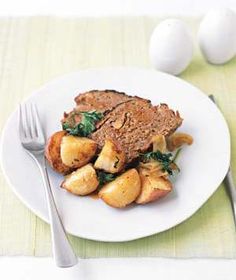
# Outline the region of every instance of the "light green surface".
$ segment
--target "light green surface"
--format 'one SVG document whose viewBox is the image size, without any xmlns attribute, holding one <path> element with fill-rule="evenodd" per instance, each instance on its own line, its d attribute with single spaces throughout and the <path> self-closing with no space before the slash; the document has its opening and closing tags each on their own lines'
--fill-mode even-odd
<svg viewBox="0 0 236 280">
<path fill-rule="evenodd" d="M 148 42 L 151 32 L 159 20 L 152 18 L 142 17 L 138 18 L 90 19 L 37 18 L 19 19 L 0 19 L 0 128 L 2 128 L 8 116 L 21 100 L 44 83 L 55 77 L 69 72 L 92 67 L 111 66 L 127 66 L 150 67 L 148 56 Z M 140 256 L 200 257 L 236 257 L 236 237 L 231 207 L 224 187 L 222 185 L 203 207 L 191 218 L 177 227 L 162 233 L 136 241 L 117 244 L 109 244 L 84 240 L 76 237 L 71 237 L 72 243 L 78 255 L 83 257 Z M 43 256 L 51 254 L 50 234 L 49 227 L 24 206 L 12 192 L 1 173 L 0 178 L 0 255 L 32 255 Z M 214 94 L 229 124 L 232 141 L 233 170 L 236 171 L 236 110 L 236 59 L 223 66 L 215 66 L 207 64 L 201 56 L 196 46 L 193 60 L 191 64 L 181 77 L 197 86 L 208 94 Z M 195 36 L 198 20 L 185 19 Z"/>
</svg>

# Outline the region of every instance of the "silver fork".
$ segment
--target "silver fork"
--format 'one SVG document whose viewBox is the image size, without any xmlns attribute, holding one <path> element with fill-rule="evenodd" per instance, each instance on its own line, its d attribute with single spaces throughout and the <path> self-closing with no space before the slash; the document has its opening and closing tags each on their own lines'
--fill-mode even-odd
<svg viewBox="0 0 236 280">
<path fill-rule="evenodd" d="M 45 190 L 51 228 L 53 254 L 55 261 L 56 265 L 60 267 L 69 267 L 74 266 L 77 262 L 77 258 L 73 251 L 71 246 L 66 235 L 63 225 L 59 216 L 53 196 L 48 175 L 46 165 L 44 154 L 45 144 L 45 139 L 42 127 L 41 128 L 40 120 L 38 115 L 36 106 L 33 104 L 26 105 L 20 105 L 19 112 L 19 135 L 21 143 L 23 147 L 26 151 L 33 159 L 36 163 L 40 170 L 42 177 Z"/>
</svg>

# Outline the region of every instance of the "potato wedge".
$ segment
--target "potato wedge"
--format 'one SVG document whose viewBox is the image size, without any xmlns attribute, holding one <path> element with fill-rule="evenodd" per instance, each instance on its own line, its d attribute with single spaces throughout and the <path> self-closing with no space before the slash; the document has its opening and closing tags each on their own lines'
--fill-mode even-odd
<svg viewBox="0 0 236 280">
<path fill-rule="evenodd" d="M 161 135 L 156 135 L 152 137 L 153 151 L 154 152 L 156 152 L 158 150 L 163 153 L 167 152 L 166 151 L 166 147 L 167 148 L 165 136 Z"/>
<path fill-rule="evenodd" d="M 185 144 L 190 145 L 193 143 L 193 137 L 185 133 L 175 133 L 173 134 L 167 138 L 167 147 L 169 151 L 173 151 L 178 148 Z"/>
<path fill-rule="evenodd" d="M 170 181 L 168 180 L 167 176 L 162 176 L 157 172 L 153 170 L 149 170 L 149 172 L 147 169 L 139 168 L 139 173 L 141 181 L 141 192 L 137 198 L 135 202 L 138 204 L 145 204 L 159 199 L 167 195 L 172 189 L 172 185 Z"/>
<path fill-rule="evenodd" d="M 136 169 L 130 169 L 118 177 L 113 181 L 109 183 L 108 183 L 101 189 L 99 193 L 99 197 L 107 204 L 113 207 L 117 208 L 121 208 L 125 207 L 131 203 L 136 199 L 140 192 L 141 188 L 141 183 L 139 175 Z"/>
<path fill-rule="evenodd" d="M 70 135 L 67 135 L 62 138 L 61 147 L 61 157 L 63 164 L 70 167 L 75 169 L 85 165 L 86 164 L 92 159 L 96 152 L 97 146 L 96 142 L 88 138 L 83 137 L 79 137 Z"/>
<path fill-rule="evenodd" d="M 87 195 L 95 191 L 97 188 L 99 184 L 95 169 L 93 168 L 92 164 L 88 164 L 84 166 L 71 173 L 71 174 L 66 176 L 65 179 L 62 184 L 61 187 L 74 194 L 82 196 Z"/>
<path fill-rule="evenodd" d="M 124 167 L 125 162 L 126 158 L 124 151 L 119 148 L 112 140 L 106 139 L 103 147 L 94 165 L 95 169 L 101 169 L 107 172 L 112 173 L 116 173 L 121 171 Z"/>
<path fill-rule="evenodd" d="M 61 159 L 61 153 L 60 148 L 62 140 L 62 139 L 66 134 L 66 132 L 64 131 L 59 131 L 55 133 L 48 139 L 45 149 L 45 156 L 47 159 L 51 167 L 56 171 L 63 174 L 67 174 L 73 171 L 74 170 L 64 164 Z"/>
</svg>

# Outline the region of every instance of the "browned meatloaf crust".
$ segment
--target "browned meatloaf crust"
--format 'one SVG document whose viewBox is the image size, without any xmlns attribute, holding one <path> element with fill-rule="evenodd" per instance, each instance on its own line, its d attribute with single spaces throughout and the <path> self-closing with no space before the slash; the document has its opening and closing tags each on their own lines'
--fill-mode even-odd
<svg viewBox="0 0 236 280">
<path fill-rule="evenodd" d="M 80 94 L 74 99 L 76 103 L 77 107 L 75 108 L 79 111 L 86 111 L 95 110 L 100 112 L 104 112 L 111 109 L 115 107 L 119 104 L 127 101 L 133 99 L 137 99 L 135 98 L 141 99 L 141 98 L 133 96 L 126 95 L 125 93 L 116 91 L 114 90 L 103 90 L 101 91 L 97 90 L 94 90 Z M 150 102 L 149 100 L 143 99 L 146 102 Z"/>
<path fill-rule="evenodd" d="M 104 117 L 96 126 L 96 131 L 92 133 L 89 137 L 96 141 L 101 149 L 103 147 L 106 138 L 112 139 L 114 141 L 125 151 L 127 159 L 127 163 L 138 157 L 140 153 L 147 151 L 151 145 L 151 138 L 155 135 L 160 134 L 167 136 L 173 133 L 182 123 L 182 119 L 177 111 L 176 113 L 165 104 L 161 104 L 157 106 L 153 106 L 150 101 L 142 98 L 129 96 L 124 93 L 117 92 L 112 90 L 99 91 L 95 90 L 78 95 L 75 99 L 77 106 L 74 110 L 79 111 L 88 111 L 95 110 L 104 113 Z M 70 118 L 74 114 L 70 113 L 65 116 L 64 121 L 70 122 Z M 80 118 L 76 116 L 76 123 L 80 122 Z"/>
<path fill-rule="evenodd" d="M 104 114 L 105 114 L 114 108 L 118 105 L 124 102 L 135 99 L 142 100 L 145 102 L 150 103 L 150 101 L 146 99 L 143 99 L 139 97 L 126 95 L 125 93 L 116 91 L 114 90 L 92 90 L 87 92 L 79 94 L 76 98 L 75 96 L 76 107 L 69 113 L 64 113 L 64 117 L 62 121 L 62 122 L 66 122 L 72 125 L 75 119 L 75 123 L 79 123 L 80 121 L 80 116 L 75 114 L 77 112 L 81 112 L 81 111 L 85 112 L 95 110 Z"/>
</svg>

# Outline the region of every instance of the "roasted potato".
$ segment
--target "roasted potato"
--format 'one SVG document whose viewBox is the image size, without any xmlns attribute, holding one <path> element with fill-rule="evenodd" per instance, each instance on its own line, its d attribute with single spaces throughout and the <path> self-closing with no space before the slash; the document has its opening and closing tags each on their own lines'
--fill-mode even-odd
<svg viewBox="0 0 236 280">
<path fill-rule="evenodd" d="M 172 190 L 172 186 L 171 182 L 167 179 L 167 174 L 163 174 L 159 171 L 154 169 L 148 169 L 141 167 L 139 169 L 139 174 L 141 181 L 141 191 L 135 202 L 138 204 L 144 204 L 157 200 L 166 195 Z"/>
<path fill-rule="evenodd" d="M 136 169 L 130 169 L 121 175 L 117 177 L 113 182 L 108 183 L 101 189 L 99 193 L 99 197 L 107 204 L 113 207 L 117 208 L 121 208 L 125 207 L 131 203 L 136 199 L 140 192 L 141 188 L 141 184 L 139 175 Z"/>
<path fill-rule="evenodd" d="M 167 152 L 166 151 L 166 147 L 167 148 L 165 136 L 161 135 L 156 135 L 152 137 L 153 151 L 154 152 L 156 152 L 158 150 L 163 153 Z"/>
<path fill-rule="evenodd" d="M 61 145 L 61 153 L 60 151 L 62 161 L 65 165 L 75 169 L 80 167 L 86 164 L 92 159 L 96 152 L 97 146 L 96 142 L 88 138 L 83 137 L 79 137 L 70 135 L 67 135 L 62 138 Z"/>
<path fill-rule="evenodd" d="M 126 157 L 124 151 L 117 146 L 112 140 L 106 139 L 103 147 L 94 165 L 95 169 L 101 169 L 107 172 L 111 173 L 115 173 L 120 172 L 123 168 L 125 163 Z"/>
<path fill-rule="evenodd" d="M 71 168 L 63 163 L 61 157 L 61 150 L 60 150 L 62 139 L 66 134 L 66 132 L 64 131 L 59 131 L 55 133 L 48 139 L 45 149 L 45 156 L 47 159 L 52 168 L 56 171 L 63 174 L 67 174 L 71 172 L 72 170 Z"/>
<path fill-rule="evenodd" d="M 173 151 L 178 148 L 185 144 L 190 145 L 193 143 L 193 137 L 187 134 L 183 133 L 175 133 L 173 134 L 167 138 L 167 147 L 169 151 Z"/>
<path fill-rule="evenodd" d="M 95 169 L 93 168 L 92 164 L 88 164 L 84 166 L 71 173 L 70 175 L 67 175 L 64 181 L 61 186 L 61 187 L 74 194 L 82 196 L 87 195 L 95 191 L 97 188 L 99 184 Z"/>
</svg>

